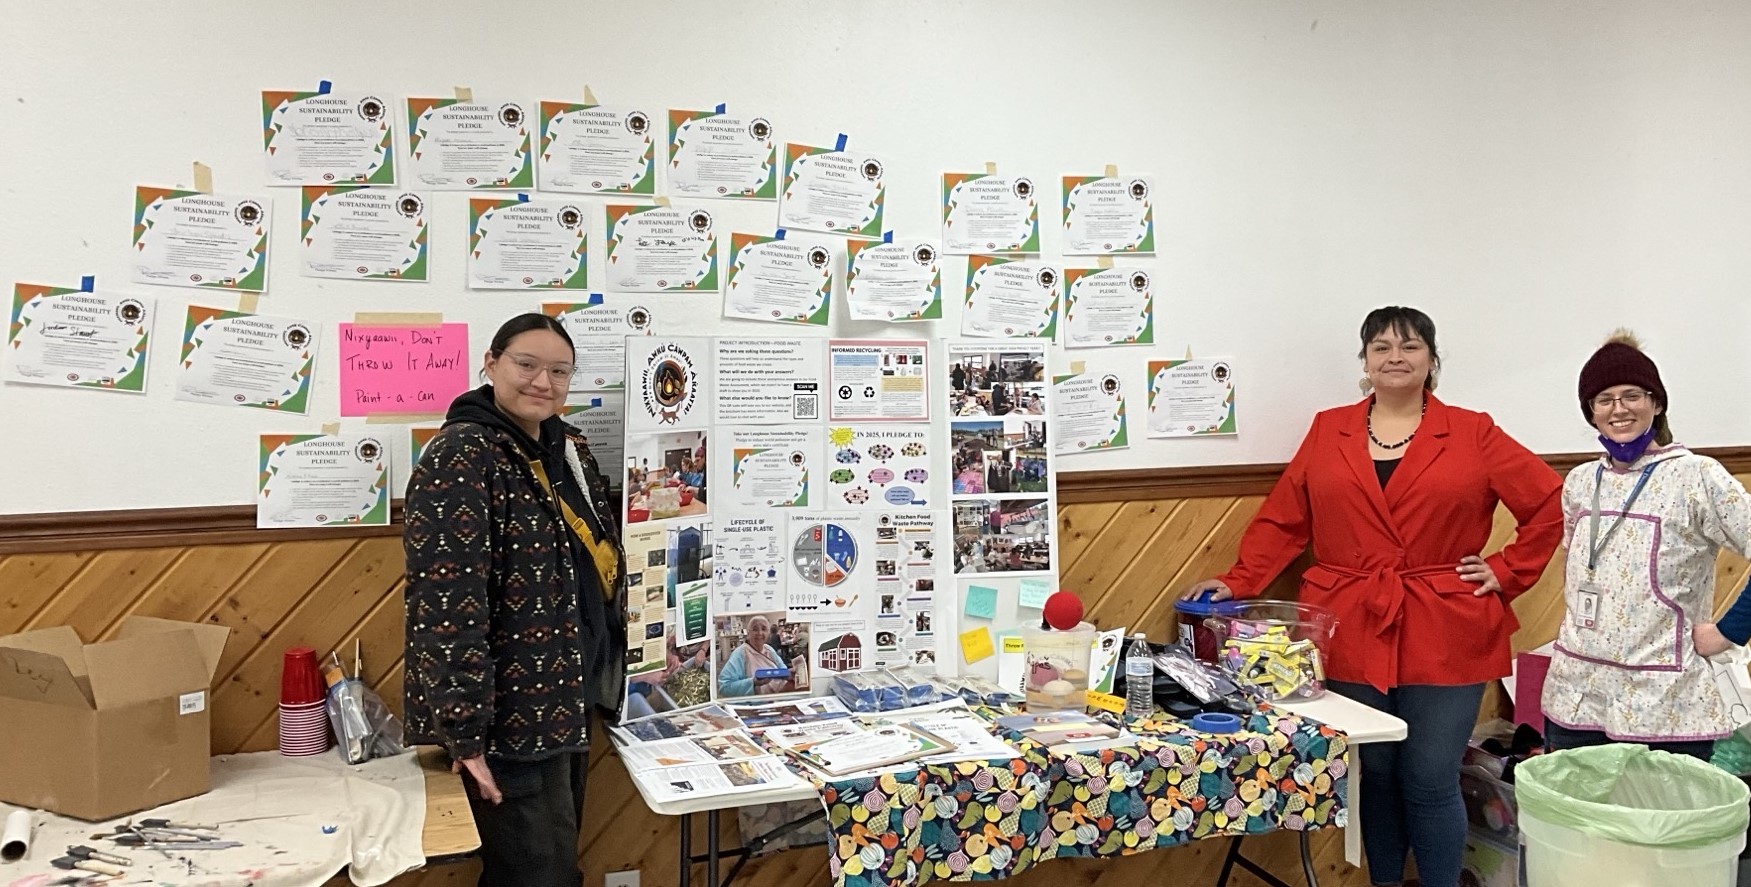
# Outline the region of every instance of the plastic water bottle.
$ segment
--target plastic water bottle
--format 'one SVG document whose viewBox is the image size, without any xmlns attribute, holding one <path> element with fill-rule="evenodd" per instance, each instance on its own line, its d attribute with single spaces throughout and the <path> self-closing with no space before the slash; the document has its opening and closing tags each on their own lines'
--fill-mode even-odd
<svg viewBox="0 0 1751 887">
<path fill-rule="evenodd" d="M 1153 690 L 1155 666 L 1146 636 L 1143 632 L 1134 633 L 1126 646 L 1124 660 L 1126 680 L 1126 702 L 1124 716 L 1127 722 L 1151 716 L 1154 712 Z"/>
</svg>

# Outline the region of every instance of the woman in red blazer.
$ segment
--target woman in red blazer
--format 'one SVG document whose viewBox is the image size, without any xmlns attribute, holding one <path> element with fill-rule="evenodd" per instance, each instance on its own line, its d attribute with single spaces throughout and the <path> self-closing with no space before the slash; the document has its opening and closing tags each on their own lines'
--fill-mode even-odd
<svg viewBox="0 0 1751 887">
<path fill-rule="evenodd" d="M 1457 887 L 1466 825 L 1457 772 L 1487 682 L 1510 673 L 1510 636 L 1518 625 L 1508 603 L 1538 580 L 1562 537 L 1561 480 L 1551 468 L 1497 427 L 1488 415 L 1447 405 L 1432 395 L 1439 362 L 1433 322 L 1416 308 L 1388 307 L 1370 312 L 1361 328 L 1364 387 L 1373 393 L 1359 403 L 1320 412 L 1289 466 L 1242 537 L 1238 561 L 1228 573 L 1188 588 L 1186 598 L 1213 591 L 1213 599 L 1254 597 L 1312 542 L 1316 562 L 1301 578 L 1300 601 L 1329 608 L 1338 618 L 1327 669 L 1334 691 L 1403 718 L 1410 727 L 1406 741 L 1361 746 L 1361 823 L 1373 884 L 1400 884 L 1408 852 L 1414 852 L 1424 887 Z M 1498 504 L 1506 505 L 1519 523 L 1516 539 L 1495 555 L 1483 556 Z"/>
</svg>

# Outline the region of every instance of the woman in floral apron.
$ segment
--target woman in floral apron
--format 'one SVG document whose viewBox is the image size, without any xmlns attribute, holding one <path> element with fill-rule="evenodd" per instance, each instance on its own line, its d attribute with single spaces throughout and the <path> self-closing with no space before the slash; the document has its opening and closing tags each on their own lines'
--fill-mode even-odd
<svg viewBox="0 0 1751 887">
<path fill-rule="evenodd" d="M 1627 332 L 1619 331 L 1591 357 L 1581 371 L 1578 391 L 1581 409 L 1598 431 L 1605 452 L 1598 461 L 1577 466 L 1566 478 L 1562 497 L 1566 539 L 1565 613 L 1543 694 L 1548 743 L 1552 750 L 1627 741 L 1707 760 L 1715 740 L 1735 729 L 1703 657 L 1726 648 L 1725 637 L 1711 622 L 1717 554 L 1723 547 L 1743 555 L 1751 549 L 1751 500 L 1742 484 L 1719 462 L 1674 444 L 1667 422 L 1668 396 L 1656 366 Z M 1742 623 L 1749 604 L 1743 597 L 1723 623 Z"/>
</svg>

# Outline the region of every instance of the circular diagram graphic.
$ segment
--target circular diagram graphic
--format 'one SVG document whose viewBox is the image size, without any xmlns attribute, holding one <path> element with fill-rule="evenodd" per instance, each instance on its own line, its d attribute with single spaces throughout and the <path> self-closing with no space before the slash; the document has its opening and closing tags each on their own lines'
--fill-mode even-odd
<svg viewBox="0 0 1751 887">
<path fill-rule="evenodd" d="M 855 567 L 858 554 L 855 538 L 849 530 L 835 523 L 826 522 L 806 526 L 792 542 L 792 564 L 798 576 L 810 584 L 830 588 L 837 586 L 846 581 Z"/>
</svg>

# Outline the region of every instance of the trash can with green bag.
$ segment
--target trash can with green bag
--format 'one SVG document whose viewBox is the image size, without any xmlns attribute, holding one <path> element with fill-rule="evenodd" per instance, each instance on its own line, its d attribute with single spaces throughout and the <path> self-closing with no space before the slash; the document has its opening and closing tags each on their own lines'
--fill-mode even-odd
<svg viewBox="0 0 1751 887">
<path fill-rule="evenodd" d="M 1532 758 L 1516 767 L 1516 792 L 1525 844 L 1528 887 L 1732 887 L 1737 876 L 1737 855 L 1745 845 L 1751 795 L 1742 781 L 1698 759 L 1648 749 L 1642 745 L 1615 744 L 1566 750 Z"/>
</svg>

